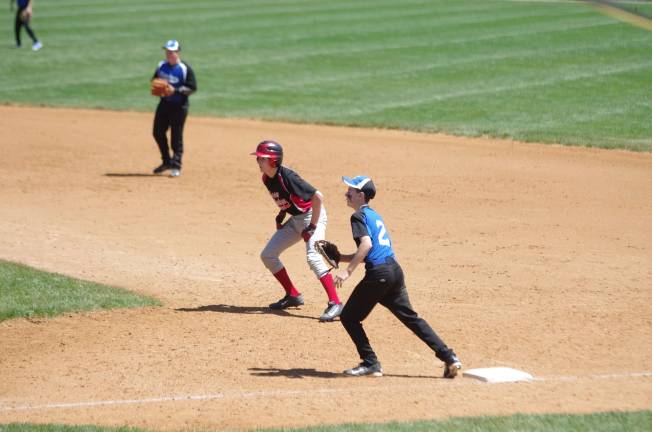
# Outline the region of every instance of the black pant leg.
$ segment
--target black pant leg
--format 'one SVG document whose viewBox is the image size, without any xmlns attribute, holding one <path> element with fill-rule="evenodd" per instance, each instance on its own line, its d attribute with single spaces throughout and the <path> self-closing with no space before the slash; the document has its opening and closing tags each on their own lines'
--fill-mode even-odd
<svg viewBox="0 0 652 432">
<path fill-rule="evenodd" d="M 184 149 L 183 134 L 184 127 L 188 112 L 188 106 L 175 105 L 170 116 L 171 136 L 171 145 L 173 152 L 172 165 L 177 168 L 181 168 Z"/>
<path fill-rule="evenodd" d="M 382 297 L 387 289 L 387 283 L 381 283 L 377 277 L 370 271 L 368 271 L 352 292 L 343 309 L 340 320 L 355 345 L 360 357 L 365 364 L 370 365 L 375 364 L 378 360 L 376 355 L 372 348 L 362 325 L 362 321 L 367 317 Z"/>
<path fill-rule="evenodd" d="M 21 38 L 20 34 L 23 23 L 21 18 L 21 14 L 23 9 L 18 8 L 15 19 L 15 24 L 14 28 L 15 34 L 16 45 L 19 46 L 21 45 Z"/>
<path fill-rule="evenodd" d="M 428 323 L 415 312 L 410 302 L 404 279 L 404 275 L 401 267 L 397 264 L 392 264 L 392 274 L 395 281 L 392 288 L 380 302 L 384 306 L 390 310 L 398 319 L 416 335 L 434 351 L 437 357 L 444 362 L 448 362 L 451 356 L 455 354 L 449 349 Z"/>
<path fill-rule="evenodd" d="M 167 130 L 170 125 L 169 114 L 167 105 L 164 101 L 160 101 L 157 107 L 155 114 L 153 126 L 153 136 L 159 148 L 163 163 L 170 165 L 170 155 L 167 138 Z"/>
<path fill-rule="evenodd" d="M 17 46 L 21 46 L 21 38 L 20 34 L 22 26 L 23 28 L 24 26 L 28 34 L 34 43 L 36 43 L 38 39 L 37 39 L 35 34 L 29 25 L 29 21 L 23 21 L 21 16 L 23 12 L 26 8 L 17 8 L 17 14 L 16 12 L 14 31 L 15 29 L 15 37 Z"/>
<path fill-rule="evenodd" d="M 38 40 L 35 34 L 29 25 L 29 23 L 27 22 L 23 23 L 23 24 L 28 34 L 34 43 L 36 43 Z"/>
</svg>

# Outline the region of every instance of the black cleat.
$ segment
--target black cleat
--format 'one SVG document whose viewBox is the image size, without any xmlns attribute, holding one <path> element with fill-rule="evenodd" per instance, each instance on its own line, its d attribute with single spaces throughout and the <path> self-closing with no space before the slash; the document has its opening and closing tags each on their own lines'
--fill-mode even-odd
<svg viewBox="0 0 652 432">
<path fill-rule="evenodd" d="M 446 363 L 443 376 L 445 378 L 451 379 L 455 378 L 462 367 L 461 363 L 457 356 L 453 355 Z"/>
<path fill-rule="evenodd" d="M 380 363 L 378 362 L 372 365 L 365 365 L 364 362 L 353 368 L 343 371 L 344 374 L 350 376 L 363 376 L 382 377 L 383 373 Z"/>
<path fill-rule="evenodd" d="M 303 295 L 299 293 L 298 297 L 287 295 L 278 301 L 269 305 L 269 309 L 280 310 L 285 309 L 291 307 L 296 307 L 304 305 Z"/>
<path fill-rule="evenodd" d="M 172 168 L 169 164 L 165 163 L 164 163 L 162 164 L 153 170 L 153 174 L 160 174 L 167 170 L 173 169 Z"/>
</svg>

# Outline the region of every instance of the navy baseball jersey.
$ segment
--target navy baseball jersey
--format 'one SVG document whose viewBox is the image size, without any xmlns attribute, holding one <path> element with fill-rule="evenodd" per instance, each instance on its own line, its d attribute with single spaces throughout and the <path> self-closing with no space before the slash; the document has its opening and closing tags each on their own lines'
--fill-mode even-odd
<svg viewBox="0 0 652 432">
<path fill-rule="evenodd" d="M 360 239 L 365 236 L 369 236 L 372 243 L 372 247 L 366 257 L 365 262 L 376 264 L 384 263 L 387 258 L 395 257 L 390 238 L 385 226 L 384 222 L 378 213 L 367 205 L 363 205 L 360 210 L 354 213 L 351 217 L 351 222 L 353 237 L 358 246 L 360 243 Z"/>
<path fill-rule="evenodd" d="M 170 65 L 167 61 L 163 60 L 159 64 L 155 72 L 154 77 L 165 79 L 175 88 L 175 93 L 169 96 L 160 98 L 168 101 L 183 104 L 188 103 L 188 96 L 177 91 L 183 86 L 187 87 L 194 91 L 195 91 L 197 86 L 194 72 L 188 64 L 182 61 L 175 65 Z"/>
<path fill-rule="evenodd" d="M 300 177 L 297 173 L 286 167 L 280 165 L 274 178 L 263 174 L 262 180 L 276 204 L 283 210 L 292 215 L 304 214 L 310 210 L 312 206 L 311 200 L 315 193 L 316 189 Z"/>
</svg>

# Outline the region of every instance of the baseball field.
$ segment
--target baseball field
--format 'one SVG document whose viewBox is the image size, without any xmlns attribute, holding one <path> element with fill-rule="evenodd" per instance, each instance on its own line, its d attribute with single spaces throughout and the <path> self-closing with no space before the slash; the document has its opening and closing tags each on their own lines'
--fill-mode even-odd
<svg viewBox="0 0 652 432">
<path fill-rule="evenodd" d="M 385 430 L 649 430 L 652 426 L 652 67 L 652 33 L 574 1 L 187 1 L 36 1 L 32 25 L 44 46 L 39 52 L 12 47 L 13 15 L 6 10 L 0 100 L 0 140 L 3 157 L 0 185 L 0 315 L 0 323 L 0 431 L 60 430 L 50 425 L 145 428 L 149 430 L 237 430 L 302 427 L 328 431 L 328 426 L 356 423 L 333 430 L 381 430 L 377 423 L 431 421 L 435 423 L 390 424 Z M 531 382 L 489 384 L 468 378 L 442 379 L 443 363 L 382 307 L 376 308 L 364 324 L 386 372 L 382 378 L 348 378 L 340 373 L 358 362 L 356 350 L 339 322 L 321 323 L 317 319 L 326 305 L 325 294 L 307 266 L 301 248 L 289 248 L 282 260 L 307 301 L 302 308 L 273 313 L 265 306 L 281 297 L 282 290 L 260 261 L 259 253 L 273 232 L 276 207 L 262 184 L 252 150 L 266 137 L 283 143 L 286 163 L 323 192 L 329 219 L 327 237 L 349 253 L 354 250 L 341 175 L 370 175 L 379 190 L 373 204 L 388 224 L 414 307 L 459 355 L 465 369 L 503 366 L 533 374 Z M 182 41 L 181 57 L 195 68 L 199 90 L 191 99 L 183 174 L 177 178 L 150 175 L 160 158 L 150 132 L 156 100 L 148 94 L 150 77 L 162 55 L 160 47 L 170 37 Z M 77 297 L 101 295 L 57 309 L 66 282 L 58 274 L 89 282 L 75 283 Z M 54 312 L 33 313 L 29 291 L 48 291 Z M 10 261 L 58 275 L 16 277 Z M 650 2 L 627 2 L 626 9 L 646 18 Z M 339 292 L 345 300 L 363 273 L 359 268 Z M 121 288 L 114 295 L 95 284 Z M 500 418 L 519 414 L 516 424 Z"/>
</svg>

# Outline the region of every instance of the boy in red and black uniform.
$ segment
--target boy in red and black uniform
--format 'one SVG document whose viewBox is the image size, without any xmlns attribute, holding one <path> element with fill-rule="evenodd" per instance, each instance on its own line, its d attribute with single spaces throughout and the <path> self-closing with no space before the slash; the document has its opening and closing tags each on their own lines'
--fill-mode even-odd
<svg viewBox="0 0 652 432">
<path fill-rule="evenodd" d="M 332 321 L 341 314 L 343 306 L 337 295 L 333 279 L 321 256 L 314 248 L 314 241 L 324 239 L 327 222 L 327 217 L 322 194 L 293 171 L 281 165 L 283 157 L 283 150 L 280 144 L 273 141 L 262 141 L 252 155 L 256 155 L 259 167 L 263 175 L 262 180 L 280 210 L 276 218 L 276 231 L 261 253 L 261 260 L 284 288 L 286 295 L 278 301 L 269 305 L 270 309 L 282 309 L 304 305 L 304 299 L 293 284 L 284 266 L 278 256 L 290 246 L 303 240 L 305 244 L 307 262 L 323 286 L 328 296 L 328 305 L 319 321 Z M 287 214 L 289 218 L 285 221 Z"/>
</svg>

